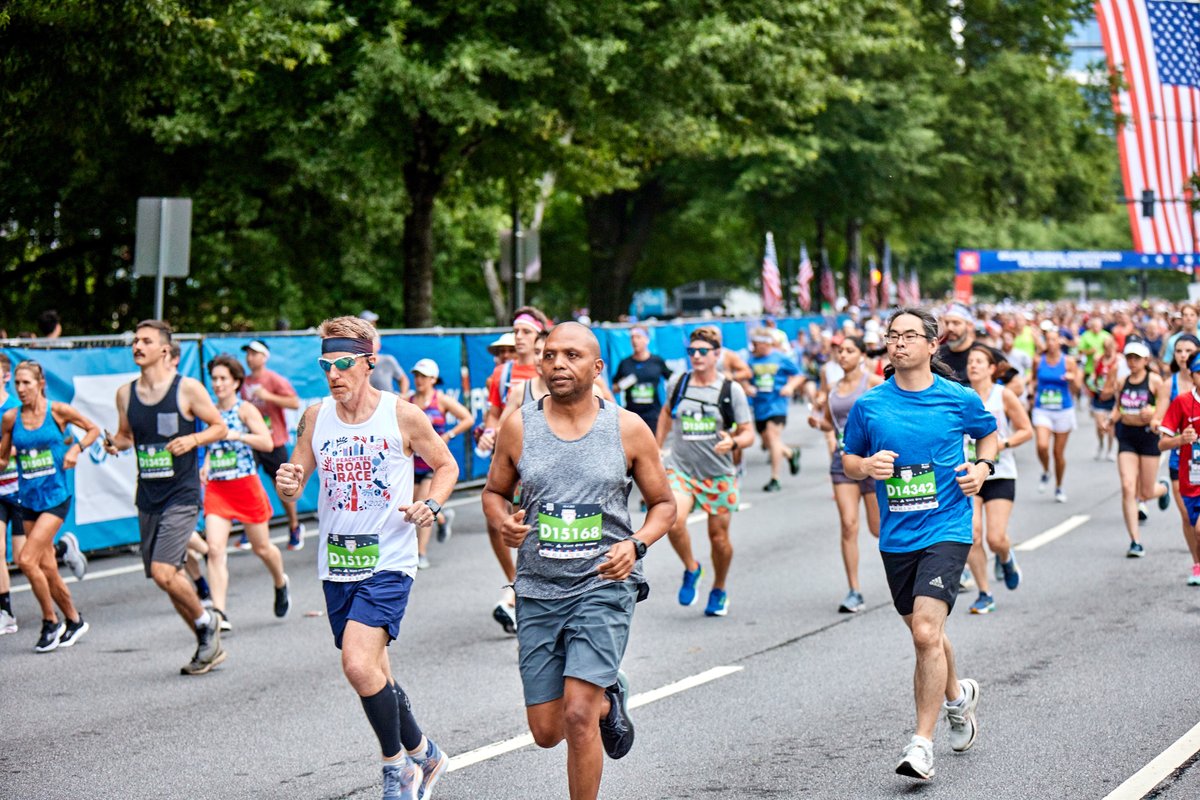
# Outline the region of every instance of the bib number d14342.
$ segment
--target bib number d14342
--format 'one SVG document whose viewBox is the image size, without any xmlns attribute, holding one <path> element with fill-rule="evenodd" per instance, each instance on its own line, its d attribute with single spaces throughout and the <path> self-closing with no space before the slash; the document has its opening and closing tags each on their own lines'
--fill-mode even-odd
<svg viewBox="0 0 1200 800">
<path fill-rule="evenodd" d="M 936 478 L 932 464 L 925 464 L 896 466 L 893 476 L 885 480 L 885 485 L 889 511 L 900 513 L 938 509 L 937 487 Z"/>
</svg>

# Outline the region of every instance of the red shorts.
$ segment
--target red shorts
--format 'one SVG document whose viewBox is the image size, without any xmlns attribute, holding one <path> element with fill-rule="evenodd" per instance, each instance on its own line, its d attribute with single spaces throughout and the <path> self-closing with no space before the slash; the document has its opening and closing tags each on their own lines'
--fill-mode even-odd
<svg viewBox="0 0 1200 800">
<path fill-rule="evenodd" d="M 237 520 L 245 524 L 253 524 L 269 522 L 272 514 L 271 504 L 259 477 L 255 474 L 231 480 L 211 481 L 207 483 L 205 494 L 204 509 L 206 515 L 213 515 L 230 520 Z"/>
</svg>

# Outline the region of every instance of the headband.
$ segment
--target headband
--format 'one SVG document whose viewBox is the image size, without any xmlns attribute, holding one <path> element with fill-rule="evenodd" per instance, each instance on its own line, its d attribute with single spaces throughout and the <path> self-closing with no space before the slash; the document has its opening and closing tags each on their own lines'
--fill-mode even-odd
<svg viewBox="0 0 1200 800">
<path fill-rule="evenodd" d="M 521 325 L 526 325 L 538 332 L 544 331 L 544 325 L 538 320 L 530 314 L 521 314 L 514 319 L 512 325 L 514 327 Z"/>
<path fill-rule="evenodd" d="M 331 337 L 322 340 L 321 347 L 322 354 L 327 354 L 333 352 L 347 352 L 358 355 L 374 355 L 373 341 L 369 339 L 357 338 Z"/>
<path fill-rule="evenodd" d="M 649 333 L 647 328 L 640 326 L 636 326 L 630 329 L 630 335 L 637 333 L 649 339 Z"/>
</svg>

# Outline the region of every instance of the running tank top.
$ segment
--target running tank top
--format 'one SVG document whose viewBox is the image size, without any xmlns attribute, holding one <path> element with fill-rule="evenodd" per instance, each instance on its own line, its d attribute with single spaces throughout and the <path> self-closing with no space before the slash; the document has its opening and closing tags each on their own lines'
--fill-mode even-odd
<svg viewBox="0 0 1200 800">
<path fill-rule="evenodd" d="M 1150 375 L 1148 371 L 1143 379 L 1136 384 L 1132 383 L 1127 379 L 1119 397 L 1118 406 L 1121 414 L 1137 415 L 1144 407 L 1157 405 L 1155 399 L 1150 390 Z"/>
<path fill-rule="evenodd" d="M 858 384 L 849 395 L 843 396 L 838 393 L 836 385 L 829 393 L 828 401 L 836 435 L 838 453 L 842 453 L 844 431 L 851 409 L 858 398 L 866 392 L 868 385 L 868 376 L 864 373 Z"/>
<path fill-rule="evenodd" d="M 1073 400 L 1068 383 L 1065 378 L 1066 373 L 1065 356 L 1060 354 L 1057 364 L 1050 365 L 1045 355 L 1039 360 L 1036 372 L 1037 394 L 1035 401 L 1035 407 L 1047 410 L 1065 410 L 1073 408 Z"/>
<path fill-rule="evenodd" d="M 415 577 L 418 563 L 416 529 L 396 508 L 413 503 L 413 460 L 404 454 L 404 443 L 397 419 L 398 395 L 382 391 L 376 410 L 368 420 L 357 424 L 344 423 L 336 414 L 336 400 L 326 396 L 319 409 L 313 431 L 312 445 L 319 483 L 318 516 L 320 533 L 317 560 L 318 575 L 321 580 L 352 582 L 367 579 L 377 572 L 396 571 Z"/>
<path fill-rule="evenodd" d="M 144 405 L 137 395 L 138 379 L 131 382 L 127 415 L 133 435 L 137 460 L 138 480 L 135 504 L 140 511 L 157 514 L 172 505 L 200 505 L 199 465 L 196 448 L 180 456 L 173 456 L 165 447 L 166 443 L 175 438 L 196 433 L 196 420 L 183 417 L 179 410 L 178 395 L 181 377 L 177 374 L 162 400 L 152 406 Z"/>
<path fill-rule="evenodd" d="M 209 480 L 220 481 L 235 480 L 256 474 L 257 468 L 252 449 L 246 442 L 224 440 L 213 444 L 209 447 Z M 231 432 L 236 431 L 243 434 L 250 433 L 239 413 L 243 401 L 238 399 L 232 409 L 220 411 L 221 417 Z"/>
<path fill-rule="evenodd" d="M 19 409 L 13 429 L 13 445 L 15 449 L 19 475 L 19 501 L 22 506 L 33 511 L 44 511 L 62 503 L 70 497 L 65 473 L 62 467 L 63 457 L 73 437 L 58 427 L 47 400 L 44 417 L 39 427 L 33 430 L 27 430 L 22 423 Z"/>
<path fill-rule="evenodd" d="M 440 393 L 435 388 L 430 405 L 421 408 L 430 421 L 434 429 L 439 435 L 445 433 L 447 426 L 446 414 L 440 409 L 439 400 Z M 414 470 L 419 473 L 429 474 L 434 470 L 418 455 L 414 455 Z M 416 403 L 414 399 L 410 397 L 410 402 Z"/>
<path fill-rule="evenodd" d="M 618 408 L 600 398 L 597 416 L 590 430 L 576 441 L 564 441 L 554 434 L 545 419 L 544 399 L 521 407 L 524 430 L 522 453 L 517 466 L 521 481 L 521 505 L 532 528 L 519 548 L 515 589 L 518 596 L 542 599 L 571 598 L 612 582 L 598 576 L 596 570 L 611 546 L 634 535 L 627 504 L 632 485 L 620 432 Z M 627 580 L 637 584 L 645 583 L 640 560 Z"/>
<path fill-rule="evenodd" d="M 0 474 L 0 500 L 13 504 L 19 504 L 19 476 L 16 458 L 10 458 L 7 466 Z M 20 403 L 15 394 L 10 393 L 0 407 L 0 417 L 11 408 L 20 409 Z M 19 411 L 14 427 L 20 424 Z"/>
<path fill-rule="evenodd" d="M 1003 395 L 1005 387 L 995 383 L 984 403 L 984 408 L 995 417 L 997 425 L 997 435 L 999 440 L 1008 440 L 1013 432 L 1005 409 Z M 998 455 L 994 474 L 989 476 L 986 480 L 1011 479 L 1017 479 L 1017 470 L 1014 453 L 1006 447 Z M 965 437 L 967 443 L 965 456 L 968 463 L 973 462 L 977 457 L 975 449 L 975 440 Z"/>
</svg>

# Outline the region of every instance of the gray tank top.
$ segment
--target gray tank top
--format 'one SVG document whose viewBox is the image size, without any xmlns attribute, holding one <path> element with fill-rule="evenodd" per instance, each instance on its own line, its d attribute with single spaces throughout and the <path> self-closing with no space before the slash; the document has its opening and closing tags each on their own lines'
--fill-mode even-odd
<svg viewBox="0 0 1200 800">
<path fill-rule="evenodd" d="M 544 414 L 544 399 L 521 406 L 524 429 L 522 453 L 517 466 L 521 481 L 521 504 L 531 529 L 518 551 L 515 590 L 519 596 L 540 599 L 557 599 L 577 596 L 610 582 L 597 575 L 597 566 L 604 561 L 609 547 L 633 535 L 627 503 L 632 484 L 621 439 L 618 408 L 600 398 L 600 408 L 591 429 L 577 441 L 563 441 L 550 430 Z M 636 584 L 645 583 L 640 560 L 627 580 Z"/>
<path fill-rule="evenodd" d="M 833 419 L 840 452 L 843 435 L 850 411 L 856 401 L 867 391 L 868 375 L 864 372 L 857 387 L 849 395 L 843 396 L 838 393 L 836 383 L 830 392 L 828 399 L 831 415 Z"/>
</svg>

